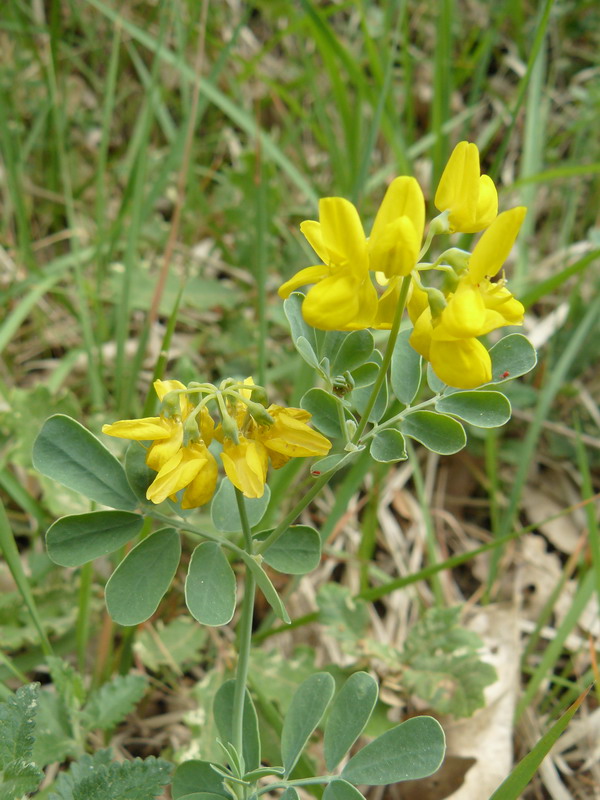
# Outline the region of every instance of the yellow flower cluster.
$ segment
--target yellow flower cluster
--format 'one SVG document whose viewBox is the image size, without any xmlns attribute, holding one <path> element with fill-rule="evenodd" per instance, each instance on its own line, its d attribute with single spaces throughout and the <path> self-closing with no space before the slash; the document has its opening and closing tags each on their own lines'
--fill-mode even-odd
<svg viewBox="0 0 600 800">
<path fill-rule="evenodd" d="M 327 455 L 331 446 L 330 441 L 307 425 L 311 415 L 303 410 L 272 405 L 262 411 L 257 422 L 249 411 L 249 404 L 233 400 L 233 415 L 227 414 L 228 423 L 235 422 L 226 434 L 223 423 L 216 426 L 205 404 L 199 409 L 190 402 L 190 394 L 198 393 L 196 387 L 188 388 L 176 380 L 154 382 L 155 392 L 164 405 L 160 416 L 118 421 L 103 426 L 102 432 L 111 436 L 142 442 L 151 442 L 146 451 L 146 464 L 158 474 L 147 489 L 146 498 L 157 505 L 169 497 L 175 501 L 178 492 L 182 489 L 181 508 L 188 509 L 201 506 L 209 502 L 214 494 L 218 478 L 218 463 L 208 448 L 214 438 L 223 445 L 221 457 L 225 471 L 231 481 L 246 497 L 254 498 L 263 496 L 269 458 L 275 469 L 283 466 L 290 458 Z M 251 390 L 243 387 L 238 395 L 249 401 Z M 216 403 L 219 392 L 215 389 L 210 396 Z M 252 380 L 248 379 L 244 384 L 253 386 Z M 232 391 L 227 399 L 231 403 Z"/>
<path fill-rule="evenodd" d="M 413 177 L 400 176 L 390 184 L 375 219 L 370 237 L 366 237 L 356 208 L 345 199 L 336 197 L 321 199 L 319 206 L 319 221 L 304 221 L 300 229 L 324 264 L 303 269 L 280 287 L 279 293 L 284 298 L 301 286 L 312 284 L 303 303 L 302 313 L 306 321 L 315 328 L 326 330 L 352 330 L 366 328 L 391 328 L 400 294 L 401 278 L 413 275 L 408 311 L 415 327 L 410 344 L 431 363 L 440 380 L 458 388 L 471 388 L 491 380 L 491 358 L 477 338 L 500 326 L 521 324 L 524 308 L 506 289 L 504 280 L 492 282 L 511 250 L 526 212 L 526 208 L 518 207 L 498 215 L 498 197 L 496 188 L 490 176 L 480 174 L 479 152 L 475 144 L 461 141 L 455 148 L 442 174 L 434 201 L 440 215 L 432 222 L 424 251 L 435 233 L 474 233 L 486 229 L 471 254 L 465 253 L 455 272 L 451 265 L 419 263 L 425 224 L 425 200 L 417 182 Z M 430 292 L 422 286 L 420 277 L 426 269 L 443 269 L 446 277 L 441 291 Z M 371 277 L 374 272 L 386 289 L 380 296 Z"/>
</svg>

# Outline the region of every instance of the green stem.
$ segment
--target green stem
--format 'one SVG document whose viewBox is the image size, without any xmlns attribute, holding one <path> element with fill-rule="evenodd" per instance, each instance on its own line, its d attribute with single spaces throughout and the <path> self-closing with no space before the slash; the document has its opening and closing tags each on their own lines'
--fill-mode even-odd
<svg viewBox="0 0 600 800">
<path fill-rule="evenodd" d="M 412 277 L 411 275 L 407 275 L 403 279 L 398 302 L 394 318 L 388 339 L 381 367 L 376 380 L 373 386 L 369 400 L 353 437 L 352 443 L 357 444 L 367 424 L 381 388 L 385 380 L 390 365 L 395 344 L 398 334 Z"/>
<path fill-rule="evenodd" d="M 245 575 L 245 583 L 241 615 L 238 632 L 238 659 L 236 672 L 233 705 L 233 720 L 232 724 L 233 738 L 232 743 L 238 754 L 242 755 L 243 749 L 243 718 L 251 641 L 255 593 L 255 581 L 253 575 L 246 568 Z M 243 494 L 236 488 L 235 493 L 247 551 L 251 556 L 253 552 L 253 544 L 252 535 L 246 511 L 245 503 Z"/>
</svg>

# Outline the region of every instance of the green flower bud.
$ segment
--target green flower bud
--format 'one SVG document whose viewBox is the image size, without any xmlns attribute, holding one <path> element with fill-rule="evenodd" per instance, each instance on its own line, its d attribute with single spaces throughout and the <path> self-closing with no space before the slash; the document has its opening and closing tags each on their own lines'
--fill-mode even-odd
<svg viewBox="0 0 600 800">
<path fill-rule="evenodd" d="M 274 419 L 266 410 L 264 406 L 257 402 L 245 401 L 249 413 L 258 424 L 270 426 L 274 423 Z"/>
<path fill-rule="evenodd" d="M 256 386 L 252 391 L 251 396 L 251 400 L 256 403 L 260 404 L 266 408 L 269 404 L 267 394 L 265 389 L 261 386 Z"/>
<path fill-rule="evenodd" d="M 428 301 L 431 311 L 432 317 L 435 319 L 439 317 L 447 305 L 446 299 L 443 293 L 438 289 L 431 287 L 427 287 L 426 290 L 428 297 Z"/>
</svg>

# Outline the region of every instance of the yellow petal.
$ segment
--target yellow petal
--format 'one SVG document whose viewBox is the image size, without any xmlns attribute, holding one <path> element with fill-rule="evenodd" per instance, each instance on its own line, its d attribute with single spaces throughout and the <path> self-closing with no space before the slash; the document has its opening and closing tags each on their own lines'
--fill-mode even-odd
<svg viewBox="0 0 600 800">
<path fill-rule="evenodd" d="M 409 340 L 410 345 L 422 356 L 428 361 L 431 347 L 433 330 L 431 312 L 428 305 L 416 321 Z"/>
<path fill-rule="evenodd" d="M 187 388 L 179 380 L 168 380 L 164 381 L 159 379 L 155 381 L 153 385 L 159 400 L 163 400 L 167 393 L 174 390 L 179 390 Z"/>
<path fill-rule="evenodd" d="M 450 296 L 448 302 L 441 315 L 438 324 L 434 327 L 433 340 L 447 340 L 457 338 L 470 338 L 482 335 L 486 314 L 485 304 L 478 288 L 465 281 L 461 281 L 454 294 Z"/>
<path fill-rule="evenodd" d="M 170 391 L 181 390 L 186 388 L 184 384 L 177 380 L 156 380 L 153 384 L 158 397 L 161 402 Z M 193 406 L 185 393 L 180 394 L 180 414 L 184 420 L 192 410 Z"/>
<path fill-rule="evenodd" d="M 208 462 L 206 455 L 206 448 L 201 445 L 191 445 L 181 449 L 162 466 L 155 479 L 148 489 L 146 495 L 147 499 L 156 504 L 160 504 L 168 497 L 175 494 L 181 489 L 189 485 Z"/>
<path fill-rule="evenodd" d="M 171 435 L 172 427 L 169 420 L 162 417 L 148 417 L 131 420 L 121 420 L 111 424 L 105 424 L 102 428 L 103 433 L 111 436 L 133 440 L 140 441 L 163 439 L 167 438 Z"/>
<path fill-rule="evenodd" d="M 486 228 L 493 222 L 497 215 L 498 211 L 498 194 L 493 180 L 487 175 L 482 175 L 479 180 L 479 192 L 474 230 L 464 232 L 477 232 Z"/>
<path fill-rule="evenodd" d="M 461 223 L 476 216 L 479 187 L 480 170 L 478 149 L 475 144 L 464 141 L 456 145 L 448 161 L 440 179 L 434 201 L 436 208 L 440 211 L 450 210 L 450 224 L 452 230 L 462 230 Z"/>
<path fill-rule="evenodd" d="M 286 299 L 294 291 L 303 286 L 316 283 L 330 275 L 331 271 L 326 265 L 315 265 L 299 271 L 279 288 L 278 293 L 281 298 Z"/>
<path fill-rule="evenodd" d="M 331 442 L 321 434 L 310 427 L 294 413 L 297 409 L 288 409 L 272 406 L 269 412 L 275 421 L 273 425 L 260 432 L 260 440 L 268 450 L 290 457 L 305 457 L 326 455 L 331 448 Z"/>
<path fill-rule="evenodd" d="M 371 269 L 381 271 L 388 277 L 409 275 L 416 265 L 422 238 L 422 233 L 418 234 L 412 221 L 406 216 L 400 216 L 379 231 L 378 236 L 369 238 L 369 256 Z"/>
<path fill-rule="evenodd" d="M 376 317 L 371 326 L 376 329 L 391 329 L 395 316 L 400 294 L 400 282 L 398 278 L 394 276 L 390 281 L 388 286 L 384 292 L 379 298 Z"/>
<path fill-rule="evenodd" d="M 342 275 L 330 277 L 321 281 L 309 290 L 302 307 L 303 317 L 309 325 L 322 330 L 352 330 L 368 327 L 373 319 L 377 309 L 377 292 L 368 278 L 361 287 L 354 279 Z"/>
<path fill-rule="evenodd" d="M 411 283 L 407 303 L 407 308 L 410 318 L 414 325 L 416 321 L 421 315 L 425 309 L 429 307 L 428 297 L 427 293 L 422 289 L 412 280 Z"/>
<path fill-rule="evenodd" d="M 500 269 L 511 251 L 526 213 L 526 207 L 516 207 L 498 215 L 491 225 L 483 234 L 475 246 L 469 261 L 469 275 L 472 283 L 477 284 L 485 278 L 494 276 Z"/>
<path fill-rule="evenodd" d="M 319 200 L 319 211 L 323 245 L 330 256 L 330 263 L 347 267 L 357 278 L 363 278 L 368 270 L 367 247 L 366 239 L 360 218 L 354 205 L 343 198 L 333 197 Z"/>
<path fill-rule="evenodd" d="M 444 382 L 453 387 L 461 389 L 468 389 L 475 388 L 491 380 L 491 360 L 489 354 L 483 345 L 476 338 L 453 341 L 438 341 L 432 342 L 430 350 L 430 362 L 437 376 Z"/>
<path fill-rule="evenodd" d="M 182 445 L 183 441 L 183 426 L 173 420 L 169 420 L 171 423 L 171 434 L 168 439 L 157 440 L 151 445 L 146 454 L 146 464 L 152 469 L 159 471 L 167 461 L 168 461 L 178 452 Z"/>
<path fill-rule="evenodd" d="M 393 180 L 387 190 L 374 222 L 369 241 L 377 239 L 389 225 L 394 223 L 400 217 L 408 217 L 411 222 L 420 244 L 423 234 L 425 218 L 425 203 L 422 190 L 414 177 L 402 176 Z"/>
<path fill-rule="evenodd" d="M 300 228 L 301 231 L 321 260 L 326 264 L 328 263 L 330 257 L 323 240 L 321 225 L 319 222 L 312 220 L 308 220 L 301 223 Z"/>
<path fill-rule="evenodd" d="M 263 497 L 268 463 L 266 450 L 262 444 L 240 437 L 240 445 L 235 445 L 226 438 L 221 457 L 227 477 L 246 497 L 251 498 Z"/>
<path fill-rule="evenodd" d="M 201 437 L 206 445 L 210 445 L 214 435 L 215 427 L 215 423 L 205 406 L 201 411 L 199 425 Z"/>
<path fill-rule="evenodd" d="M 196 477 L 190 482 L 185 491 L 182 498 L 181 505 L 182 509 L 186 509 L 198 507 L 204 505 L 210 501 L 214 494 L 216 488 L 218 476 L 218 466 L 216 460 L 210 451 L 206 450 L 207 463 L 202 468 Z"/>
</svg>

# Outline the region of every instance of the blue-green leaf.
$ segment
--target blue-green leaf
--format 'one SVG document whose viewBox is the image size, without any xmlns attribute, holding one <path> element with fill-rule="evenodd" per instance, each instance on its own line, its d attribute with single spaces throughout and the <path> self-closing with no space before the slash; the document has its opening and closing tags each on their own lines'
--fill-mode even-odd
<svg viewBox="0 0 600 800">
<path fill-rule="evenodd" d="M 56 521 L 46 532 L 46 543 L 50 559 L 61 566 L 76 567 L 99 557 L 113 552 L 138 535 L 142 528 L 144 519 L 140 515 L 124 511 L 109 510 L 66 516 Z"/>
<path fill-rule="evenodd" d="M 342 771 L 341 777 L 356 785 L 367 784 L 372 786 L 385 785 L 407 780 L 414 780 L 426 777 L 437 771 L 441 764 L 445 753 L 445 737 L 440 724 L 432 717 L 422 716 L 410 719 L 383 734 L 368 744 L 350 759 Z"/>
<path fill-rule="evenodd" d="M 130 488 L 124 471 L 120 463 L 96 437 L 72 418 L 61 414 L 57 414 L 49 418 L 44 424 L 34 444 L 32 455 L 33 466 L 41 473 L 99 503 L 116 509 L 131 510 L 137 506 L 137 500 Z"/>
<path fill-rule="evenodd" d="M 390 372 L 390 382 L 392 391 L 398 400 L 405 405 L 409 405 L 416 395 L 420 384 L 422 371 L 422 358 L 412 347 L 408 342 L 413 328 L 399 332 L 392 356 Z"/>
<path fill-rule="evenodd" d="M 357 672 L 350 676 L 336 697 L 330 710 L 324 732 L 324 752 L 327 769 L 330 773 L 354 743 L 365 727 L 373 711 L 378 695 L 378 687 L 376 681 L 368 674 L 364 672 Z"/>
<path fill-rule="evenodd" d="M 310 572 L 318 566 L 321 556 L 321 541 L 319 533 L 312 527 L 304 525 L 295 525 L 289 527 L 275 543 L 262 553 L 264 559 L 267 564 L 282 573 L 302 575 Z M 258 541 L 262 541 L 268 537 L 273 529 L 258 533 L 255 537 Z"/>
<path fill-rule="evenodd" d="M 195 759 L 184 762 L 177 767 L 173 776 L 171 788 L 171 793 L 173 800 L 182 800 L 186 797 L 190 797 L 197 793 L 202 795 L 206 794 L 215 795 L 222 798 L 231 798 L 231 794 L 225 789 L 222 777 L 218 775 L 212 767 L 211 762 Z"/>
<path fill-rule="evenodd" d="M 141 446 L 139 442 L 132 442 L 128 448 L 125 455 L 125 471 L 128 483 L 135 495 L 141 503 L 153 505 L 146 497 L 146 492 L 158 473 L 146 465 L 146 449 Z"/>
<path fill-rule="evenodd" d="M 219 544 L 208 541 L 198 545 L 192 554 L 185 583 L 185 595 L 187 607 L 194 618 L 204 625 L 218 626 L 227 624 L 233 616 L 236 603 L 236 581 L 234 573 Z"/>
<path fill-rule="evenodd" d="M 343 436 L 340 419 L 344 419 L 344 410 L 340 399 L 320 388 L 311 388 L 301 399 L 300 404 L 301 408 L 309 412 L 312 416 L 311 423 L 322 433 L 327 437 L 336 438 Z"/>
<path fill-rule="evenodd" d="M 333 696 L 335 685 L 334 679 L 329 673 L 321 672 L 312 675 L 299 686 L 293 698 L 284 720 L 281 738 L 282 757 L 286 776 L 290 775 L 311 735 L 321 720 Z"/>
<path fill-rule="evenodd" d="M 400 431 L 390 428 L 379 431 L 373 438 L 370 447 L 370 453 L 373 459 L 379 462 L 386 463 L 401 461 L 407 459 L 406 447 L 404 438 Z"/>
<path fill-rule="evenodd" d="M 223 532 L 242 532 L 242 524 L 240 519 L 234 486 L 227 478 L 223 478 L 219 487 L 213 498 L 211 506 L 211 517 L 216 529 Z M 263 497 L 259 498 L 243 498 L 250 527 L 257 525 L 265 514 L 270 498 L 270 491 L 269 486 L 265 484 Z"/>
<path fill-rule="evenodd" d="M 438 378 L 433 369 L 430 363 L 428 363 L 426 373 L 428 386 L 434 394 L 440 393 L 446 388 L 446 384 Z"/>
<path fill-rule="evenodd" d="M 453 415 L 475 426 L 482 428 L 492 428 L 502 426 L 511 418 L 511 404 L 502 392 L 479 390 L 480 391 L 465 391 L 455 392 L 439 398 L 435 404 L 435 408 L 440 412 Z"/>
<path fill-rule="evenodd" d="M 372 385 L 363 385 L 363 373 L 372 371 L 370 364 L 366 364 L 354 371 L 353 376 L 355 380 L 356 387 L 352 392 L 349 397 L 353 407 L 362 415 L 365 410 L 372 393 Z M 369 415 L 370 422 L 378 422 L 384 414 L 387 407 L 388 399 L 388 394 L 387 381 L 384 381 L 379 391 L 374 405 Z M 381 361 L 381 356 L 378 351 L 374 351 L 373 356 L 376 356 L 378 361 Z"/>
<path fill-rule="evenodd" d="M 526 337 L 521 334 L 515 333 L 504 337 L 489 350 L 492 363 L 492 384 L 502 383 L 525 374 L 535 367 L 537 360 L 536 351 Z"/>
<path fill-rule="evenodd" d="M 243 754 L 245 769 L 248 771 L 256 769 L 260 766 L 261 754 L 258 720 L 255 708 L 247 688 L 245 694 L 242 725 L 243 729 Z M 235 680 L 231 679 L 223 683 L 217 692 L 214 699 L 213 711 L 216 725 L 223 742 L 227 744 L 233 742 L 233 709 L 235 686 Z"/>
<path fill-rule="evenodd" d="M 181 553 L 180 537 L 177 531 L 171 528 L 164 528 L 152 534 L 138 544 L 121 562 L 107 583 L 105 591 L 107 608 L 112 618 L 121 625 L 137 625 L 152 616 L 170 585 L 178 566 Z"/>
<path fill-rule="evenodd" d="M 294 343 L 301 337 L 304 337 L 315 354 L 318 352 L 318 344 L 315 329 L 306 323 L 302 314 L 302 306 L 305 296 L 302 292 L 294 292 L 283 302 L 284 312 L 290 325 L 291 336 Z"/>
<path fill-rule="evenodd" d="M 323 794 L 323 800 L 364 800 L 363 795 L 350 783 L 342 779 L 337 779 L 327 785 Z"/>
<path fill-rule="evenodd" d="M 451 417 L 431 411 L 422 410 L 411 413 L 402 420 L 401 427 L 402 433 L 420 442 L 431 451 L 444 455 L 452 454 L 461 450 L 466 445 L 466 435 L 464 429 L 460 423 Z"/>
<path fill-rule="evenodd" d="M 325 352 L 329 358 L 331 363 L 330 371 L 332 375 L 339 375 L 347 371 L 351 371 L 362 365 L 368 361 L 374 349 L 374 341 L 373 336 L 368 329 L 354 331 L 344 334 L 336 353 Z"/>
</svg>

